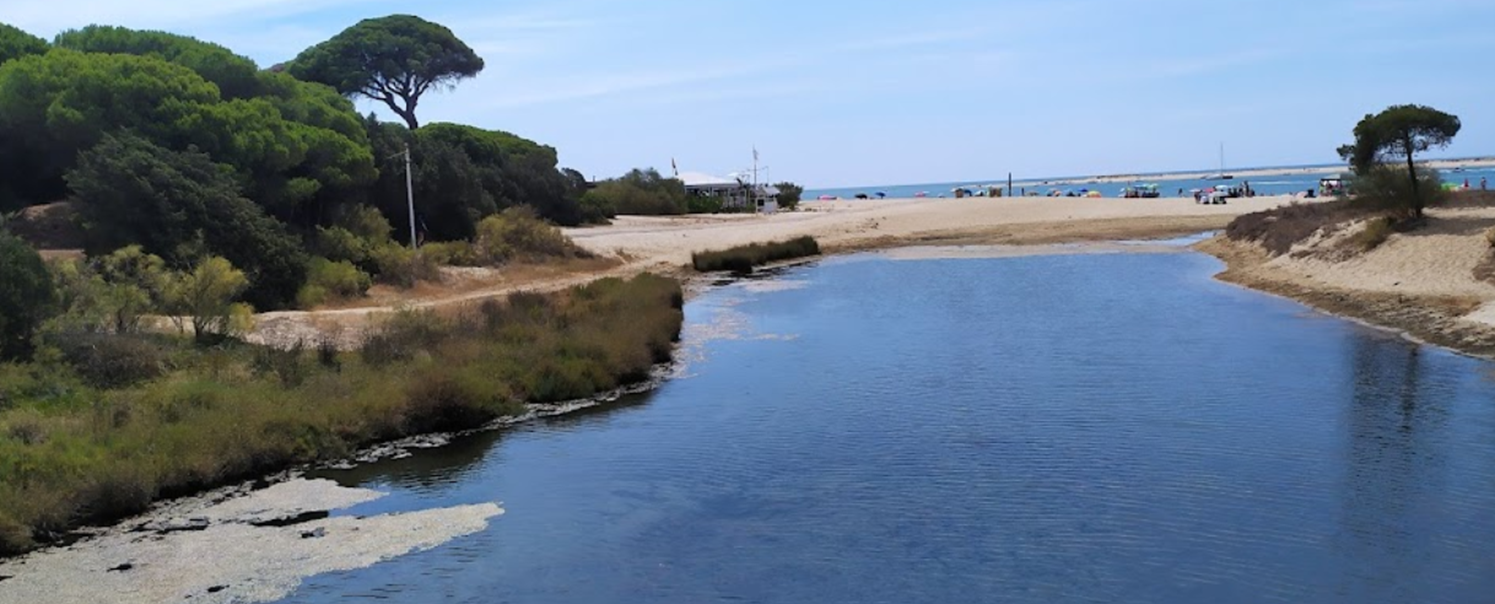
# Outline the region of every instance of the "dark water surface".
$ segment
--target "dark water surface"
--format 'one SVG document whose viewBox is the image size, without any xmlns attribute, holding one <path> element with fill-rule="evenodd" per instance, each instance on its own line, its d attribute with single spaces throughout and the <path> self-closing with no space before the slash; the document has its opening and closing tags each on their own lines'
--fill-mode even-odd
<svg viewBox="0 0 1495 604">
<path fill-rule="evenodd" d="M 365 570 L 313 578 L 286 602 L 315 603 L 377 599 L 417 603 L 454 602 L 890 602 L 1495 602 L 1495 365 L 1416 345 L 1279 300 L 1214 282 L 1215 260 L 1192 253 L 911 261 L 856 256 L 791 271 L 772 283 L 790 288 L 764 292 L 762 283 L 716 289 L 688 305 L 690 375 L 610 410 L 475 437 L 416 457 L 332 475 L 342 481 L 394 493 L 349 513 L 368 514 L 500 500 L 508 512 L 483 533 Z"/>
</svg>

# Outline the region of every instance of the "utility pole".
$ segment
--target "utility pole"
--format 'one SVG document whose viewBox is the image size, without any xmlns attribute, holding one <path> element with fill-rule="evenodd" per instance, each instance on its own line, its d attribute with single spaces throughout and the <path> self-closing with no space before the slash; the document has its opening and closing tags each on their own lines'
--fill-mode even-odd
<svg viewBox="0 0 1495 604">
<path fill-rule="evenodd" d="M 407 200 L 409 213 L 410 235 L 410 243 L 413 250 L 418 248 L 417 240 L 415 211 L 414 207 L 412 163 L 410 147 L 407 142 L 404 151 L 405 167 L 407 186 Z"/>
<path fill-rule="evenodd" d="M 759 155 L 755 144 L 753 147 L 753 179 L 752 198 L 750 202 L 754 209 L 756 209 L 759 195 L 758 182 L 758 165 Z"/>
</svg>

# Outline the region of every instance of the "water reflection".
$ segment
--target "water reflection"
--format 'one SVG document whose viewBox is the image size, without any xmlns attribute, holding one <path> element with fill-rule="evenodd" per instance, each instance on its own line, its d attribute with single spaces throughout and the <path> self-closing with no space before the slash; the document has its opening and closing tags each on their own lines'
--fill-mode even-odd
<svg viewBox="0 0 1495 604">
<path fill-rule="evenodd" d="M 1345 407 L 1348 436 L 1347 465 L 1341 492 L 1342 531 L 1339 536 L 1345 556 L 1363 563 L 1346 567 L 1341 589 L 1362 599 L 1391 597 L 1402 602 L 1416 600 L 1407 587 L 1423 583 L 1418 575 L 1425 564 L 1413 558 L 1427 554 L 1419 546 L 1430 520 L 1422 516 L 1429 498 L 1438 498 L 1445 493 L 1442 442 L 1448 441 L 1443 405 L 1448 394 L 1438 380 L 1427 380 L 1426 358 L 1428 353 L 1423 346 L 1384 334 L 1365 333 L 1350 340 L 1350 373 L 1353 403 Z"/>
<path fill-rule="evenodd" d="M 707 293 L 687 307 L 687 320 L 710 323 L 727 306 L 745 333 L 789 333 L 798 339 L 708 338 L 692 377 L 598 411 L 471 437 L 453 447 L 346 473 L 343 478 L 394 492 L 363 513 L 500 500 L 509 512 L 482 535 L 378 567 L 314 579 L 287 602 L 319 604 L 367 593 L 402 602 L 696 602 L 730 600 L 790 602 L 1060 601 L 1370 603 L 1489 601 L 1495 582 L 1495 383 L 1480 376 L 1493 366 L 1429 349 L 1210 280 L 1214 260 L 1186 254 L 907 262 L 833 261 L 791 272 L 798 289 L 731 287 Z"/>
<path fill-rule="evenodd" d="M 455 437 L 449 445 L 433 449 L 415 450 L 410 457 L 384 460 L 344 470 L 319 470 L 308 474 L 313 478 L 328 478 L 350 487 L 372 486 L 428 492 L 461 483 L 485 466 L 501 462 L 502 448 L 498 445 L 515 430 L 577 430 L 600 425 L 616 414 L 647 405 L 655 393 L 647 392 L 622 396 L 614 401 L 558 417 L 544 419 L 514 427 L 483 431 Z"/>
</svg>

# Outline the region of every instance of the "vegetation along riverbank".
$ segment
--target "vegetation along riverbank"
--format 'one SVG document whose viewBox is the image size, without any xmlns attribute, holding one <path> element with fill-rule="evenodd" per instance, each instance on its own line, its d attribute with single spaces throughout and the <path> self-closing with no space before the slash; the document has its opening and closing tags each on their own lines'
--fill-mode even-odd
<svg viewBox="0 0 1495 604">
<path fill-rule="evenodd" d="M 295 463 L 345 456 L 361 445 L 412 434 L 477 427 L 503 415 L 523 412 L 523 402 L 551 402 L 583 397 L 648 378 L 652 365 L 668 360 L 682 323 L 680 286 L 673 280 L 644 274 L 629 280 L 608 279 L 552 295 L 518 294 L 505 301 L 489 301 L 460 313 L 404 312 L 393 317 L 354 354 L 314 345 L 285 349 L 248 345 L 229 339 L 207 347 L 178 337 L 138 334 L 102 334 L 67 349 L 48 349 L 31 362 L 0 365 L 0 476 L 0 552 L 17 553 L 62 536 L 72 526 L 118 520 L 144 510 L 152 501 L 267 472 Z"/>
</svg>

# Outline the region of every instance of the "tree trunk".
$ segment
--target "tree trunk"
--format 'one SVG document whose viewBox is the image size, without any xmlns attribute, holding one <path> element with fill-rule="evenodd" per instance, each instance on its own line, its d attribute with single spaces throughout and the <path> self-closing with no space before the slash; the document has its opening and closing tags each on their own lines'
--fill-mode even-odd
<svg viewBox="0 0 1495 604">
<path fill-rule="evenodd" d="M 1415 217 L 1419 219 L 1423 217 L 1424 203 L 1419 190 L 1419 184 L 1415 168 L 1415 164 L 1413 156 L 1414 147 L 1410 138 L 1404 139 L 1404 148 L 1407 160 L 1411 182 L 1411 190 L 1414 198 L 1413 202 L 1414 206 Z"/>
<path fill-rule="evenodd" d="M 413 131 L 419 127 L 418 121 L 414 113 L 413 102 L 411 108 L 402 107 L 392 100 L 386 101 L 386 103 L 391 109 L 395 113 L 400 117 L 405 120 L 409 129 Z"/>
</svg>

